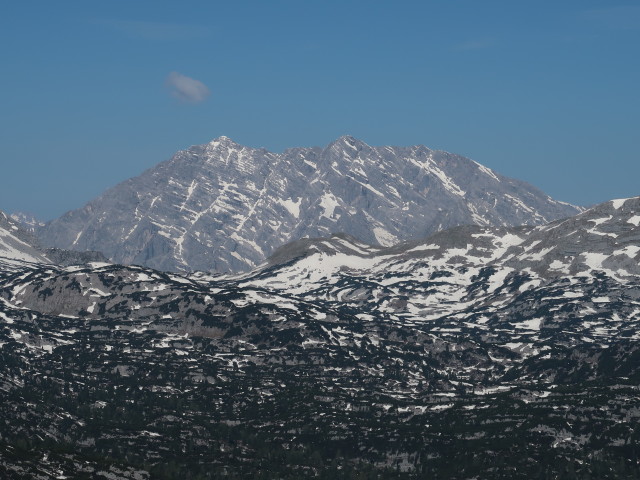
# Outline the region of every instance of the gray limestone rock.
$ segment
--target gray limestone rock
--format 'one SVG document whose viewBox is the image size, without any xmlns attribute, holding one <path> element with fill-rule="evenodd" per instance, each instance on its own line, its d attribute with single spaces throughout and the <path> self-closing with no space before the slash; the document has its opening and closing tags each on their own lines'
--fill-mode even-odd
<svg viewBox="0 0 640 480">
<path fill-rule="evenodd" d="M 579 207 L 556 201 L 524 182 L 504 177 L 467 158 L 422 146 L 404 147 L 373 147 L 346 135 L 324 148 L 296 148 L 277 153 L 241 146 L 224 137 L 179 152 L 172 158 L 112 188 L 82 208 L 68 213 L 39 229 L 39 235 L 45 245 L 67 249 L 100 251 L 116 263 L 143 265 L 162 270 L 235 272 L 247 270 L 262 262 L 280 246 L 302 238 L 325 237 L 342 231 L 370 244 L 388 246 L 404 241 L 422 238 L 435 232 L 459 225 L 501 226 L 542 224 L 581 212 Z"/>
<path fill-rule="evenodd" d="M 61 266 L 82 265 L 97 262 L 104 263 L 109 261 L 101 252 L 93 251 L 88 251 L 78 252 L 80 251 L 67 250 L 56 248 L 48 248 L 44 250 L 47 257 L 54 263 Z"/>
</svg>

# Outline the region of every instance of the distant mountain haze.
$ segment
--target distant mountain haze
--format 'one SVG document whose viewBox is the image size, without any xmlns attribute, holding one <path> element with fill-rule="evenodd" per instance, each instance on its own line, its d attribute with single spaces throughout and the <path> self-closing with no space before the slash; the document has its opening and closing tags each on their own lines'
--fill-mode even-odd
<svg viewBox="0 0 640 480">
<path fill-rule="evenodd" d="M 100 252 L 92 251 L 78 251 L 55 248 L 43 248 L 33 233 L 34 223 L 23 223 L 25 217 L 17 215 L 8 215 L 0 210 L 0 268 L 9 270 L 18 269 L 30 264 L 54 264 L 60 266 L 81 265 L 93 262 L 103 262 L 107 260 Z"/>
</svg>

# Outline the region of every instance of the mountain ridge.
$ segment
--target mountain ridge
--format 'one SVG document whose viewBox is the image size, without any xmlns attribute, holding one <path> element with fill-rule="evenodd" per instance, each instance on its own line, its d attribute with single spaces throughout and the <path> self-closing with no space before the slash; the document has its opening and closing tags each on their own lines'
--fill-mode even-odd
<svg viewBox="0 0 640 480">
<path fill-rule="evenodd" d="M 342 231 L 369 243 L 389 245 L 461 224 L 510 225 L 531 223 L 536 224 L 577 213 L 581 208 L 556 201 L 524 182 L 504 177 L 473 161 L 457 155 L 420 146 L 404 147 L 372 147 L 350 136 L 342 136 L 325 147 L 291 148 L 279 154 L 240 145 L 224 136 L 179 152 L 173 157 L 110 189 L 80 209 L 72 211 L 38 229 L 38 235 L 45 244 L 58 248 L 101 251 L 114 262 L 144 265 L 163 270 L 184 271 L 202 270 L 223 272 L 246 271 L 262 261 L 279 246 L 298 238 L 327 236 Z"/>
</svg>

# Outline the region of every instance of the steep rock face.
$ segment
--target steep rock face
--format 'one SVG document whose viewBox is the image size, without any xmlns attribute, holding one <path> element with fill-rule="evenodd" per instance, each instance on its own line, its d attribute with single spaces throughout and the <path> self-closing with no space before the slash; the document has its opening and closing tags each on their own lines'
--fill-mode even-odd
<svg viewBox="0 0 640 480">
<path fill-rule="evenodd" d="M 16 222 L 25 230 L 32 233 L 34 232 L 39 228 L 45 225 L 45 223 L 41 221 L 34 215 L 30 213 L 24 212 L 15 212 L 10 215 L 11 219 Z"/>
<path fill-rule="evenodd" d="M 437 231 L 458 225 L 506 225 L 539 224 L 578 213 L 579 208 L 554 200 L 526 183 L 504 177 L 464 157 L 423 147 L 372 147 L 351 137 L 342 137 L 324 148 L 293 148 L 280 154 L 241 146 L 223 136 L 205 145 L 194 146 L 136 177 L 119 184 L 81 209 L 69 212 L 40 229 L 40 236 L 47 245 L 62 248 L 101 251 L 113 261 L 126 264 L 137 264 L 165 270 L 244 271 L 261 262 L 280 246 L 303 237 L 320 237 L 343 231 L 368 243 L 387 246 L 406 240 L 421 238 Z"/>
<path fill-rule="evenodd" d="M 77 251 L 54 248 L 48 248 L 43 251 L 51 261 L 51 262 L 59 266 L 67 266 L 80 265 L 98 262 L 108 262 L 108 260 L 101 252 L 93 251 Z"/>
</svg>

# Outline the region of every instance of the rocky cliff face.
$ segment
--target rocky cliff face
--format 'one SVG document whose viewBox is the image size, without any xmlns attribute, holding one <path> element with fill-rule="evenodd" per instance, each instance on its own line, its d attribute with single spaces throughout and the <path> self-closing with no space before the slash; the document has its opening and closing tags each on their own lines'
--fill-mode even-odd
<svg viewBox="0 0 640 480">
<path fill-rule="evenodd" d="M 164 270 L 233 272 L 248 270 L 263 261 L 279 246 L 304 237 L 319 237 L 343 231 L 367 243 L 388 246 L 405 240 L 418 239 L 453 226 L 471 224 L 485 226 L 539 224 L 578 213 L 578 208 L 552 199 L 526 183 L 504 177 L 464 157 L 423 147 L 372 147 L 351 137 L 342 137 L 324 148 L 294 148 L 279 154 L 238 145 L 224 136 L 209 143 L 179 152 L 171 159 L 111 189 L 81 209 L 70 212 L 40 229 L 39 234 L 45 244 L 58 248 L 101 251 L 114 262 L 142 265 Z"/>
</svg>

